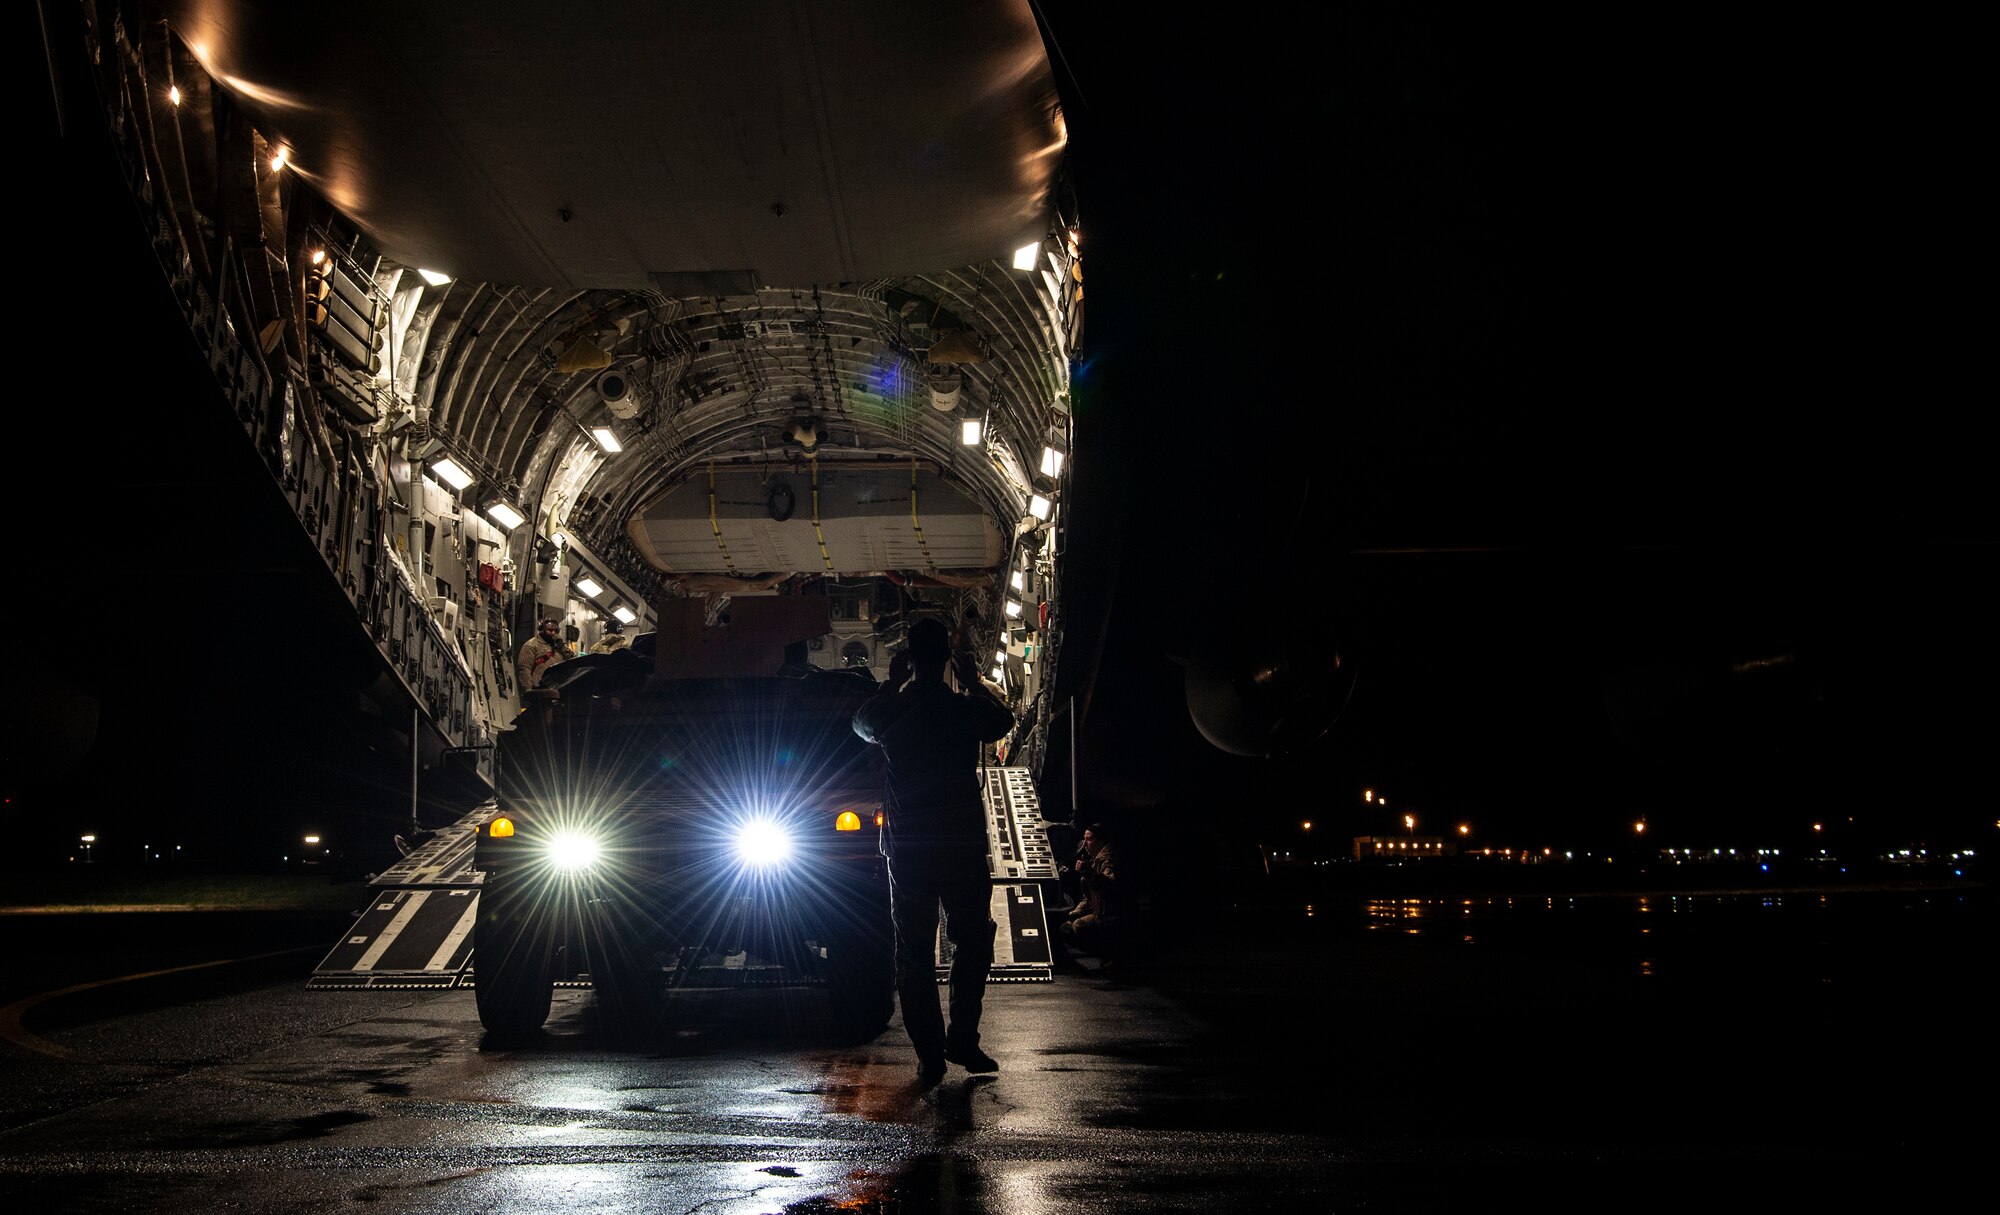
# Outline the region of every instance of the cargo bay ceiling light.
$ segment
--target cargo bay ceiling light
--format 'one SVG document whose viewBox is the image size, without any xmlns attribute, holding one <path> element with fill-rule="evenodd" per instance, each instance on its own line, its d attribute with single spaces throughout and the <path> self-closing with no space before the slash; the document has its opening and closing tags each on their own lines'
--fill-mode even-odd
<svg viewBox="0 0 2000 1215">
<path fill-rule="evenodd" d="M 450 485 L 455 491 L 464 491 L 472 482 L 474 478 L 449 456 L 440 456 L 430 461 L 429 469 Z"/>
<path fill-rule="evenodd" d="M 1063 453 L 1051 446 L 1045 446 L 1042 455 L 1040 470 L 1043 475 L 1053 479 L 1059 476 L 1064 457 Z"/>
<path fill-rule="evenodd" d="M 615 454 L 622 451 L 622 445 L 611 428 L 602 426 L 590 428 L 590 434 L 602 450 L 608 454 Z"/>
<path fill-rule="evenodd" d="M 486 502 L 482 507 L 483 513 L 503 528 L 510 531 L 525 521 L 525 516 L 509 502 L 503 498 L 495 498 Z"/>
<path fill-rule="evenodd" d="M 577 588 L 588 597 L 594 599 L 602 594 L 604 588 L 592 578 L 586 576 L 578 579 L 576 584 Z"/>
<path fill-rule="evenodd" d="M 962 421 L 962 444 L 968 446 L 975 446 L 980 443 L 982 432 L 982 422 L 978 419 L 970 419 Z"/>
<path fill-rule="evenodd" d="M 1029 512 L 1038 522 L 1046 522 L 1049 518 L 1052 506 L 1051 500 L 1040 494 L 1033 494 L 1030 499 Z"/>
<path fill-rule="evenodd" d="M 612 613 L 621 623 L 628 624 L 634 623 L 638 616 L 626 605 L 620 604 L 612 609 Z"/>
<path fill-rule="evenodd" d="M 418 268 L 417 274 L 430 286 L 441 286 L 452 282 L 451 276 L 429 269 Z"/>
<path fill-rule="evenodd" d="M 1013 255 L 1013 267 L 1018 270 L 1029 271 L 1035 269 L 1041 246 L 1040 241 L 1019 247 Z"/>
</svg>

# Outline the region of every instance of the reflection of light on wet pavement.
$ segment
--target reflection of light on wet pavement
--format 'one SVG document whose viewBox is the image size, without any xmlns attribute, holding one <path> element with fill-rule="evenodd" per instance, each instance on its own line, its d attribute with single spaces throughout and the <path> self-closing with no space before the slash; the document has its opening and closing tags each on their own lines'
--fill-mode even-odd
<svg viewBox="0 0 2000 1215">
<path fill-rule="evenodd" d="M 991 1179 L 990 1186 L 1000 1197 L 994 1208 L 1015 1215 L 1036 1215 L 1076 1209 L 1063 1184 L 1068 1165 L 1040 1162 L 1033 1164 L 1018 1164 L 1001 1172 Z"/>
<path fill-rule="evenodd" d="M 646 1165 L 549 1162 L 485 1170 L 453 1196 L 468 1209 L 542 1212 L 676 1210 L 698 1207 L 707 1215 L 766 1215 L 793 1207 L 817 1195 L 837 1192 L 844 1180 L 839 1166 L 774 1164 L 756 1159 L 709 1164 L 694 1175 L 665 1164 Z"/>
<path fill-rule="evenodd" d="M 505 1209 L 544 1211 L 612 1209 L 630 1204 L 644 1204 L 647 1185 L 645 1178 L 628 1169 L 616 1169 L 593 1165 L 545 1165 L 541 1166 L 500 1168 L 486 1171 L 467 1187 L 464 1197 Z"/>
<path fill-rule="evenodd" d="M 842 1055 L 828 1060 L 822 1065 L 823 1083 L 818 1095 L 828 1111 L 835 1114 L 858 1117 L 873 1122 L 898 1122 L 907 1120 L 920 1103 L 918 1094 L 910 1082 L 912 1063 L 879 1060 L 871 1056 Z"/>
</svg>

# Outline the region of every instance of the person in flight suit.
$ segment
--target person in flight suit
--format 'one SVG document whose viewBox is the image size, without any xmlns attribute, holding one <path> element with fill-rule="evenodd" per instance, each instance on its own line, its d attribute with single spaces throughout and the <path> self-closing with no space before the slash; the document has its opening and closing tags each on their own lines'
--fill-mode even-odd
<svg viewBox="0 0 2000 1215">
<path fill-rule="evenodd" d="M 1013 714 L 993 688 L 979 679 L 976 663 L 968 650 L 953 654 L 945 625 L 927 618 L 910 627 L 908 647 L 913 675 L 907 684 L 872 697 L 857 710 L 851 723 L 858 736 L 883 748 L 887 761 L 884 849 L 889 861 L 898 997 L 905 1028 L 918 1055 L 918 1082 L 928 1086 L 943 1078 L 947 1061 L 974 1073 L 994 1072 L 999 1065 L 978 1046 L 984 983 L 991 964 L 995 926 L 989 916 L 991 884 L 978 764 L 981 745 L 1004 737 L 1014 725 Z M 940 1008 L 934 973 L 934 948 L 940 905 L 953 954 L 949 978 L 949 1027 Z M 948 665 L 962 691 L 954 691 L 943 679 Z"/>
<path fill-rule="evenodd" d="M 1121 873 L 1103 823 L 1092 823 L 1083 831 L 1081 845 L 1073 868 L 1080 890 L 1078 900 L 1058 927 L 1059 932 L 1077 940 L 1079 946 L 1096 954 L 1101 960 L 1101 969 L 1113 965 L 1125 927 L 1128 899 L 1121 880 Z"/>
<path fill-rule="evenodd" d="M 542 689 L 540 685 L 543 676 L 549 667 L 571 656 L 568 647 L 561 637 L 562 625 L 559 620 L 551 618 L 539 621 L 536 635 L 523 644 L 517 660 L 517 672 L 522 699 L 553 699 L 558 696 L 554 688 Z"/>
</svg>

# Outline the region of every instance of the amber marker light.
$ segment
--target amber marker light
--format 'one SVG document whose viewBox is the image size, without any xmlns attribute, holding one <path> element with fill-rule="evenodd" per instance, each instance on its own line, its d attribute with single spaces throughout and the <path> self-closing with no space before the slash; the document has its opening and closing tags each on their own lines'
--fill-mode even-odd
<svg viewBox="0 0 2000 1215">
<path fill-rule="evenodd" d="M 884 813 L 878 810 L 874 817 L 874 825 L 878 828 L 882 827 L 885 821 L 885 817 Z"/>
<path fill-rule="evenodd" d="M 515 826 L 508 817 L 497 817 L 490 823 L 488 833 L 490 838 L 505 838 L 512 837 L 515 833 Z"/>
<path fill-rule="evenodd" d="M 854 811 L 843 811 L 836 818 L 835 829 L 839 832 L 852 832 L 861 830 L 861 819 Z"/>
</svg>

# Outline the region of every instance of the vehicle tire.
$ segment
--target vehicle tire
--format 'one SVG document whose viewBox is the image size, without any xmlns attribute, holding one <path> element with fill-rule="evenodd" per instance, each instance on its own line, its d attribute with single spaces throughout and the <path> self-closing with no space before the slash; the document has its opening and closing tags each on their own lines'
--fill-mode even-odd
<svg viewBox="0 0 2000 1215">
<path fill-rule="evenodd" d="M 490 1039 L 504 1044 L 530 1039 L 539 1033 L 551 1010 L 555 961 L 555 944 L 551 926 L 525 894 L 512 888 L 506 877 L 489 872 L 480 893 L 473 938 L 473 968 L 476 1003 L 480 1021 Z"/>
<path fill-rule="evenodd" d="M 849 901 L 850 906 L 837 913 L 839 926 L 828 935 L 824 966 L 831 1013 L 830 1031 L 838 1042 L 853 1043 L 871 1040 L 886 1029 L 894 1009 L 894 944 L 885 882 L 873 881 L 865 885 L 866 896 Z"/>
<path fill-rule="evenodd" d="M 665 1017 L 665 973 L 654 947 L 655 935 L 638 916 L 601 901 L 593 901 L 584 959 L 593 981 L 597 1019 L 606 1038 L 615 1041 L 643 1041 L 657 1031 Z"/>
</svg>

